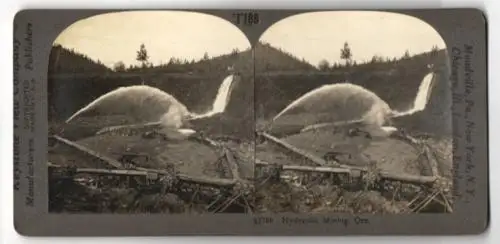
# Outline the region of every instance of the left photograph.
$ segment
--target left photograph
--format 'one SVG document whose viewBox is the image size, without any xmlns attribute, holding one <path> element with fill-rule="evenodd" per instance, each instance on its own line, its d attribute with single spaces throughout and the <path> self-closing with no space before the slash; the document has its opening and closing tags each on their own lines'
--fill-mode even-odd
<svg viewBox="0 0 500 244">
<path fill-rule="evenodd" d="M 247 38 L 238 28 L 222 18 L 207 14 L 179 11 L 131 11 L 102 14 L 78 21 L 67 27 L 54 41 L 48 66 L 48 106 L 49 136 L 48 141 L 49 213 L 184 213 L 192 214 L 215 213 L 247 213 L 252 209 L 253 195 L 254 109 L 253 51 Z"/>
</svg>

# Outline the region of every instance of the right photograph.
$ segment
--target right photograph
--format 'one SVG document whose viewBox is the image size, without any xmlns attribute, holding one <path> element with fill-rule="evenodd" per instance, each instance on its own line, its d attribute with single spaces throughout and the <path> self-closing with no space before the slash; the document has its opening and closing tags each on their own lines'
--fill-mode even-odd
<svg viewBox="0 0 500 244">
<path fill-rule="evenodd" d="M 453 213 L 452 184 L 452 103 L 449 59 L 446 44 L 438 32 L 429 24 L 413 16 L 386 12 L 364 11 L 326 11 L 294 15 L 279 21 L 266 30 L 255 47 L 255 109 L 257 142 L 255 147 L 256 213 L 362 213 L 385 214 Z"/>
</svg>

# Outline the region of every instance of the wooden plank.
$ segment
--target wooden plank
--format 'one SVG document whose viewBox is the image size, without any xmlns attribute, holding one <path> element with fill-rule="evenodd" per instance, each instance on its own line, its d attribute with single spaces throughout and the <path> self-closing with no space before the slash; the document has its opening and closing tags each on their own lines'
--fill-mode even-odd
<svg viewBox="0 0 500 244">
<path fill-rule="evenodd" d="M 233 179 L 240 181 L 241 179 L 239 168 L 232 153 L 229 149 L 224 147 L 223 149 L 227 162 L 227 164 L 231 172 Z"/>
<path fill-rule="evenodd" d="M 283 141 L 279 140 L 279 139 L 264 132 L 260 134 L 262 136 L 270 142 L 282 147 L 295 154 L 298 156 L 305 158 L 311 161 L 317 165 L 323 166 L 327 164 L 327 162 L 321 158 L 311 154 L 305 151 L 287 143 Z"/>
</svg>

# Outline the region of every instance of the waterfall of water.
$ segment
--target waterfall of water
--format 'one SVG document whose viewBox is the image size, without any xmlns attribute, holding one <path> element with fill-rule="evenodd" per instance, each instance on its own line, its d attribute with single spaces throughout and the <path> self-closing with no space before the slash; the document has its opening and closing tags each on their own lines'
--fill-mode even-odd
<svg viewBox="0 0 500 244">
<path fill-rule="evenodd" d="M 408 115 L 424 110 L 429 100 L 430 90 L 433 78 L 434 78 L 434 74 L 432 73 L 428 73 L 423 79 L 418 89 L 417 94 L 413 103 L 412 108 L 406 111 L 402 112 L 395 112 L 396 117 Z"/>
<path fill-rule="evenodd" d="M 212 109 L 209 111 L 203 114 L 199 115 L 195 115 L 194 118 L 208 117 L 224 112 L 229 102 L 230 98 L 230 94 L 232 89 L 232 85 L 234 80 L 234 76 L 230 75 L 223 80 L 219 88 L 215 99 L 212 105 Z"/>
</svg>

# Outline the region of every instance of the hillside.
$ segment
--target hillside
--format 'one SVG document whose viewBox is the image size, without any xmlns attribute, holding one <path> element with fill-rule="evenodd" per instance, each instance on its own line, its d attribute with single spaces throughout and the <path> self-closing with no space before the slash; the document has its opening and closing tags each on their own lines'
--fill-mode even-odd
<svg viewBox="0 0 500 244">
<path fill-rule="evenodd" d="M 170 64 L 144 68 L 132 68 L 117 73 L 85 56 L 59 46 L 54 47 L 51 57 L 51 69 L 49 69 L 49 103 L 51 107 L 49 113 L 50 120 L 61 121 L 99 96 L 118 87 L 144 83 L 157 87 L 173 95 L 190 109 L 198 112 L 208 109 L 222 81 L 229 73 L 227 68 L 232 65 L 243 77 L 242 85 L 235 89 L 226 116 L 245 120 L 254 118 L 265 119 L 275 114 L 301 95 L 321 85 L 343 81 L 347 77 L 351 82 L 372 90 L 389 103 L 393 109 L 402 110 L 406 109 L 411 105 L 421 81 L 428 71 L 427 65 L 431 63 L 441 63 L 446 56 L 443 50 L 433 53 L 425 53 L 408 58 L 394 59 L 388 61 L 380 60 L 348 67 L 333 67 L 326 71 L 320 71 L 312 65 L 267 44 L 261 43 L 255 47 L 253 54 L 249 49 L 241 52 L 235 50 L 231 53 L 211 58 L 188 62 L 174 59 Z M 255 77 L 253 78 L 253 55 L 255 59 Z"/>
<path fill-rule="evenodd" d="M 234 49 L 231 53 L 205 58 L 198 60 L 184 60 L 177 58 L 172 58 L 163 64 L 155 65 L 146 68 L 136 67 L 129 67 L 124 73 L 155 73 L 157 74 L 162 73 L 179 74 L 186 73 L 201 74 L 227 72 L 228 71 L 228 67 L 233 66 L 234 69 L 241 73 L 249 74 L 249 73 L 253 72 L 252 53 L 249 49 L 242 51 Z"/>
<path fill-rule="evenodd" d="M 276 114 L 294 100 L 309 91 L 322 85 L 342 82 L 346 80 L 354 84 L 360 85 L 373 91 L 383 99 L 388 102 L 393 109 L 399 110 L 403 110 L 407 109 L 411 106 L 423 77 L 429 72 L 427 65 L 430 64 L 442 65 L 446 57 L 444 50 L 441 50 L 436 53 L 424 53 L 405 59 L 371 62 L 349 67 L 340 67 L 331 69 L 328 71 L 317 71 L 301 72 L 285 70 L 257 72 L 255 77 L 256 111 L 257 117 L 267 118 Z M 265 59 L 265 53 L 263 53 L 259 59 Z"/>
<path fill-rule="evenodd" d="M 90 58 L 73 50 L 68 49 L 63 47 L 59 45 L 55 45 L 52 49 L 50 54 L 49 61 L 49 74 L 58 73 L 79 73 L 83 72 L 106 73 L 113 71 L 101 63 Z"/>
<path fill-rule="evenodd" d="M 263 43 L 259 42 L 255 48 L 255 70 L 257 73 L 275 71 L 285 71 L 306 72 L 310 72 L 317 71 L 317 68 L 312 65 L 304 60 L 300 60 L 300 59 L 285 51 L 272 46 L 267 43 Z"/>
<path fill-rule="evenodd" d="M 255 72 L 280 71 L 317 71 L 317 68 L 303 60 L 300 60 L 291 54 L 276 48 L 266 43 L 259 43 L 254 49 L 254 54 L 251 49 L 242 50 L 234 50 L 230 53 L 198 60 L 182 60 L 178 58 L 174 58 L 163 64 L 151 65 L 145 68 L 134 66 L 127 67 L 118 73 L 137 74 L 154 74 L 163 73 L 180 74 L 187 73 L 202 74 L 218 72 L 226 72 L 229 66 L 233 66 L 238 72 L 248 74 L 254 72 L 254 66 L 253 57 L 255 57 Z M 97 73 L 95 74 L 110 73 L 114 71 L 99 62 L 85 55 L 56 44 L 52 49 L 49 61 L 50 65 L 49 72 L 50 76 L 55 76 L 69 73 L 74 74 Z"/>
<path fill-rule="evenodd" d="M 58 121 L 63 120 L 80 108 L 101 95 L 119 87 L 140 84 L 152 85 L 170 93 L 184 103 L 191 109 L 195 111 L 204 111 L 213 99 L 222 81 L 229 73 L 227 68 L 233 64 L 243 77 L 248 77 L 253 70 L 253 65 L 251 61 L 251 52 L 232 53 L 206 60 L 186 63 L 176 60 L 171 64 L 144 68 L 133 67 L 119 72 L 114 71 L 84 55 L 60 46 L 54 46 L 51 54 L 49 70 L 48 91 L 50 108 L 49 115 L 50 119 Z M 250 86 L 249 91 L 254 89 Z"/>
</svg>

